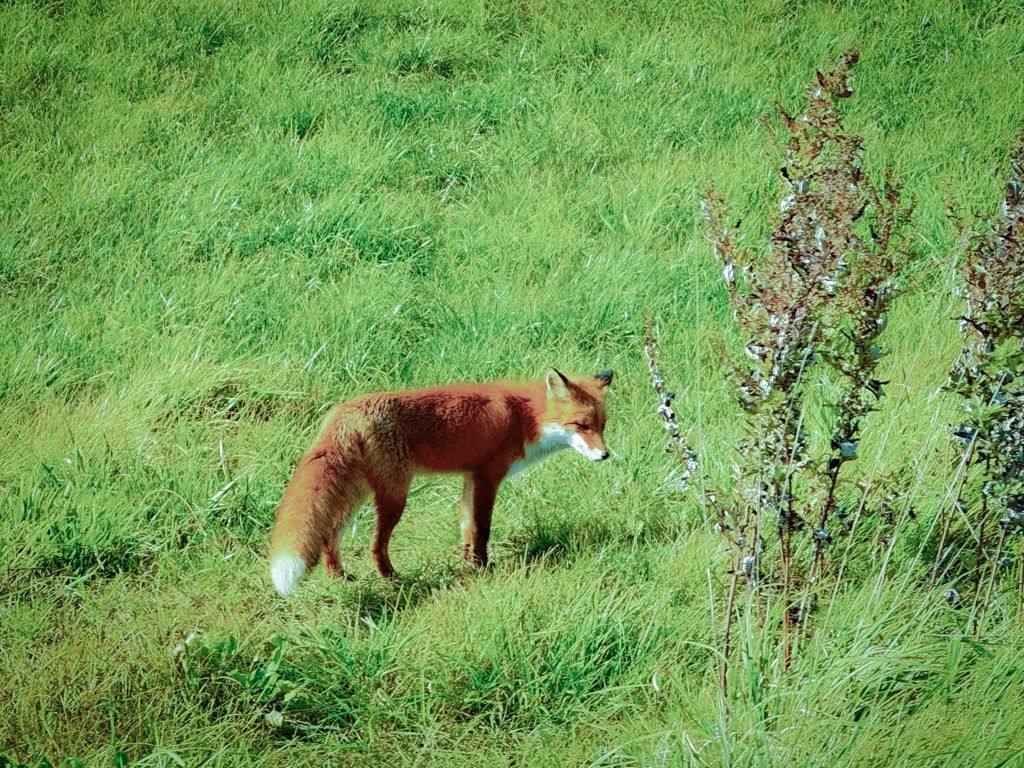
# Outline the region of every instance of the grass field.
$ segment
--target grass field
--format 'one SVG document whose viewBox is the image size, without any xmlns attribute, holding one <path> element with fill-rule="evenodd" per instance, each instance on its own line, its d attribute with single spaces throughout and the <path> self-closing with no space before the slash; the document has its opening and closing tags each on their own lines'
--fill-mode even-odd
<svg viewBox="0 0 1024 768">
<path fill-rule="evenodd" d="M 997 209 L 1003 163 L 1024 115 L 1024 6 L 1019 2 L 638 2 L 622 9 L 583 2 L 333 2 L 12 0 L 0 10 L 0 753 L 14 762 L 93 765 L 598 766 L 1024 766 L 1024 653 L 1019 612 L 1009 595 L 976 639 L 965 636 L 966 615 L 922 577 L 954 454 L 947 435 L 954 404 L 938 391 L 960 346 L 947 201 L 987 214 Z M 892 164 L 917 202 L 912 290 L 895 305 L 886 334 L 889 394 L 871 426 L 856 470 L 866 476 L 908 469 L 916 521 L 906 520 L 885 555 L 856 562 L 787 675 L 769 635 L 740 621 L 728 700 L 717 685 L 728 553 L 697 493 L 678 490 L 642 352 L 645 319 L 659 321 L 663 368 L 679 392 L 678 411 L 703 459 L 699 484 L 726 485 L 743 428 L 717 350 L 736 341 L 718 268 L 705 238 L 698 203 L 712 184 L 736 205 L 751 239 L 768 231 L 781 192 L 772 147 L 757 120 L 777 100 L 794 108 L 813 73 L 848 46 L 861 49 L 846 122 L 865 139 L 871 173 Z M 373 517 L 364 508 L 342 553 L 358 582 L 332 582 L 318 568 L 290 601 L 272 595 L 264 553 L 279 493 L 330 404 L 361 392 L 407 385 L 541 375 L 552 364 L 570 372 L 616 371 L 607 438 L 615 460 L 594 466 L 568 453 L 503 486 L 496 508 L 491 570 L 477 574 L 460 562 L 456 477 L 417 481 L 390 551 L 400 576 L 388 583 L 373 574 L 367 549 Z"/>
</svg>

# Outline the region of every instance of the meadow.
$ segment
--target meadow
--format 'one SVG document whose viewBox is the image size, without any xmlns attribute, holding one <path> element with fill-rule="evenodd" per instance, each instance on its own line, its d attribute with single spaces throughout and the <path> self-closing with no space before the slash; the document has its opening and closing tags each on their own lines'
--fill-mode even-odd
<svg viewBox="0 0 1024 768">
<path fill-rule="evenodd" d="M 994 214 L 1024 107 L 1024 6 L 1019 2 L 588 2 L 12 0 L 0 6 L 0 717 L 0 764 L 138 766 L 1024 766 L 1024 646 L 1019 605 L 1009 593 L 978 633 L 927 577 L 939 514 L 949 506 L 956 400 L 940 390 L 963 343 L 957 324 L 956 234 L 945 207 Z M 733 203 L 752 243 L 771 229 L 782 193 L 775 150 L 759 119 L 778 102 L 795 109 L 815 71 L 849 47 L 861 51 L 844 111 L 848 128 L 864 137 L 869 176 L 891 165 L 916 203 L 909 287 L 891 309 L 882 372 L 890 383 L 855 463 L 856 477 L 908 476 L 900 526 L 849 568 L 788 671 L 771 636 L 741 604 L 726 697 L 718 681 L 729 553 L 700 491 L 729 485 L 744 429 L 720 354 L 739 340 L 699 206 L 711 185 Z M 549 366 L 580 374 L 611 367 L 616 373 L 606 438 L 614 458 L 595 466 L 568 452 L 502 486 L 495 511 L 491 569 L 479 573 L 461 562 L 457 477 L 418 479 L 390 548 L 398 577 L 380 580 L 368 557 L 372 512 L 362 509 L 341 551 L 354 583 L 313 572 L 289 601 L 273 595 L 264 556 L 275 507 L 294 466 L 332 403 L 366 391 L 455 381 L 540 377 Z M 642 347 L 646 322 L 657 322 L 662 368 L 675 392 L 680 425 L 702 464 L 686 490 L 666 442 Z"/>
</svg>

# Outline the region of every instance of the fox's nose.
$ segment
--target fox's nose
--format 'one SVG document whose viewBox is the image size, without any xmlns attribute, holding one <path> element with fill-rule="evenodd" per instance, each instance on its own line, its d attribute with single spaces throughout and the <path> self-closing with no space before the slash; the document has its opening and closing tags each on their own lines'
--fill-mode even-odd
<svg viewBox="0 0 1024 768">
<path fill-rule="evenodd" d="M 609 458 L 610 454 L 607 450 L 604 450 L 600 455 L 599 460 L 604 460 L 608 458 Z"/>
</svg>

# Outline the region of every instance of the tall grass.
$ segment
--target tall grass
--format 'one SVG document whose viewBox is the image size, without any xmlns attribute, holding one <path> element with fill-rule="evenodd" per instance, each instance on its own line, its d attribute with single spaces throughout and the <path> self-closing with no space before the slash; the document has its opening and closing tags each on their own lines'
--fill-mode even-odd
<svg viewBox="0 0 1024 768">
<path fill-rule="evenodd" d="M 946 200 L 988 212 L 1000 197 L 1002 162 L 1024 104 L 1024 13 L 1014 5 L 638 3 L 626 9 L 579 3 L 135 3 L 58 0 L 5 3 L 0 10 L 0 497 L 0 752 L 15 762 L 156 765 L 739 765 L 790 764 L 1011 765 L 1018 761 L 1024 654 L 1014 613 L 993 613 L 979 637 L 964 639 L 965 611 L 925 589 L 951 454 L 952 397 L 938 391 L 960 347 Z M 738 694 L 723 701 L 716 682 L 725 575 L 722 545 L 696 495 L 679 490 L 653 411 L 642 341 L 645 318 L 660 320 L 661 367 L 678 394 L 672 405 L 711 485 L 728 479 L 740 427 L 717 355 L 730 323 L 698 214 L 701 193 L 711 181 L 743 211 L 775 190 L 757 118 L 776 100 L 789 105 L 821 62 L 852 45 L 862 50 L 847 122 L 872 148 L 870 173 L 893 164 L 918 203 L 916 289 L 892 305 L 888 396 L 857 459 L 868 474 L 908 467 L 905 531 L 844 562 L 841 587 L 788 676 L 745 604 Z M 368 512 L 360 513 L 342 554 L 361 580 L 339 585 L 316 571 L 289 603 L 271 597 L 263 553 L 274 509 L 291 468 L 331 403 L 365 390 L 467 379 L 537 375 L 549 365 L 582 372 L 616 369 L 608 438 L 616 460 L 594 468 L 564 455 L 501 489 L 492 540 L 495 568 L 481 575 L 459 562 L 456 479 L 418 481 L 391 551 L 400 577 L 388 584 L 371 575 Z M 754 212 L 743 225 L 752 239 L 769 232 L 768 217 Z"/>
</svg>

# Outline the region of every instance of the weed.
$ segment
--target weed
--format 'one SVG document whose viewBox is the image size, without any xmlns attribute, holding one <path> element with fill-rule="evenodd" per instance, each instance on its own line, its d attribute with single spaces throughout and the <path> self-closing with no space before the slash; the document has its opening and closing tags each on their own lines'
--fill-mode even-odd
<svg viewBox="0 0 1024 768">
<path fill-rule="evenodd" d="M 965 419 L 953 429 L 953 438 L 960 447 L 955 477 L 952 509 L 945 510 L 932 579 L 963 571 L 971 591 L 969 630 L 976 634 L 987 608 L 993 605 L 995 587 L 1004 580 L 999 574 L 1010 571 L 1016 558 L 1018 567 L 1018 599 L 1024 600 L 1024 560 L 1019 552 L 1012 556 L 1014 535 L 1024 532 L 1024 247 L 1018 234 L 1024 214 L 1024 141 L 1014 151 L 999 213 L 989 220 L 976 222 L 969 228 L 961 218 L 957 221 L 964 246 L 959 264 L 967 310 L 958 320 L 968 342 L 954 364 L 947 389 L 959 395 Z M 966 528 L 955 546 L 949 541 L 954 524 Z M 955 585 L 946 590 L 952 603 L 960 597 Z"/>
<path fill-rule="evenodd" d="M 876 410 L 886 384 L 875 372 L 884 353 L 878 342 L 902 270 L 909 259 L 907 226 L 911 210 L 889 170 L 878 187 L 863 172 L 862 139 L 845 131 L 837 103 L 853 95 L 848 76 L 859 55 L 848 51 L 806 91 L 806 109 L 796 117 L 778 107 L 785 140 L 779 142 L 786 193 L 780 204 L 781 219 L 770 238 L 768 252 L 762 259 L 741 245 L 738 229 L 718 195 L 710 194 L 704 210 L 714 251 L 720 260 L 733 314 L 746 340 L 744 352 L 749 361 L 732 365 L 738 401 L 746 416 L 748 436 L 742 447 L 737 490 L 726 500 L 708 495 L 733 552 L 723 655 L 728 658 L 735 586 L 740 581 L 756 593 L 779 593 L 783 634 L 806 626 L 817 601 L 835 527 L 848 525 L 846 518 L 865 505 L 841 495 L 839 481 L 845 467 L 857 457 L 866 418 Z M 840 397 L 825 406 L 829 450 L 814 452 L 816 425 L 809 416 L 817 372 L 825 365 L 839 378 Z"/>
</svg>

